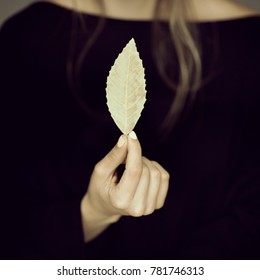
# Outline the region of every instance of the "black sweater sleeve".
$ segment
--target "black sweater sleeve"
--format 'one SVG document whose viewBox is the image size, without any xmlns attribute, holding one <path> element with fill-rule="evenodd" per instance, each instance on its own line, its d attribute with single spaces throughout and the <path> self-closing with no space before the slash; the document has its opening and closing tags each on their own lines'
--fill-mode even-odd
<svg viewBox="0 0 260 280">
<path fill-rule="evenodd" d="M 73 193 L 65 193 L 69 183 L 58 179 L 59 167 L 58 162 L 63 160 L 53 159 L 49 164 L 48 146 L 41 137 L 47 138 L 41 131 L 41 121 L 37 112 L 38 108 L 33 95 L 37 96 L 37 92 L 32 92 L 33 74 L 27 72 L 26 60 L 19 50 L 24 41 L 17 42 L 13 40 L 12 27 L 10 23 L 6 23 L 2 28 L 0 34 L 0 84 L 1 106 L 1 167 L 1 209 L 2 220 L 1 229 L 1 254 L 3 259 L 35 259 L 39 258 L 56 259 L 80 259 L 84 257 L 84 242 L 81 222 L 80 205 L 81 195 Z"/>
</svg>

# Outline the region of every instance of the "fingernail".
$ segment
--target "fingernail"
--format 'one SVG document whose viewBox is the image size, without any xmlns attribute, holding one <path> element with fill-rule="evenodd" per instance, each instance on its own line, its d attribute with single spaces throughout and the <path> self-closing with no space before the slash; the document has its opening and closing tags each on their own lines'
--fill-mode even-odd
<svg viewBox="0 0 260 280">
<path fill-rule="evenodd" d="M 134 140 L 138 139 L 137 138 L 137 136 L 135 132 L 133 131 L 129 133 L 129 137 Z"/>
<path fill-rule="evenodd" d="M 125 141 L 125 137 L 122 135 L 121 135 L 117 143 L 117 146 L 120 148 L 124 145 Z"/>
</svg>

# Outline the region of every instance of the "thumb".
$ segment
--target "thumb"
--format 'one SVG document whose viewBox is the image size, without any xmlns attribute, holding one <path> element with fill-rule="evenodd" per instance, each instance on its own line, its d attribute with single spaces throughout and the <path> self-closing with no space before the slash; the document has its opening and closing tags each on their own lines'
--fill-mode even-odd
<svg viewBox="0 0 260 280">
<path fill-rule="evenodd" d="M 119 165 L 125 162 L 127 155 L 127 138 L 125 135 L 121 135 L 117 143 L 114 147 L 98 164 L 100 169 L 102 169 L 102 173 L 104 174 L 104 173 L 108 175 L 113 174 Z"/>
</svg>

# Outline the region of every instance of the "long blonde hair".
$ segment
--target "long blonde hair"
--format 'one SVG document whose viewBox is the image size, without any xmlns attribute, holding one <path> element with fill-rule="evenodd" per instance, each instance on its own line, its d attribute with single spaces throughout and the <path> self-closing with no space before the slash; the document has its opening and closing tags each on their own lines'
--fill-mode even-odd
<svg viewBox="0 0 260 280">
<path fill-rule="evenodd" d="M 187 19 L 191 9 L 189 1 L 185 0 L 157 0 L 154 13 L 153 52 L 159 72 L 163 80 L 173 90 L 173 101 L 168 113 L 162 126 L 163 131 L 169 132 L 173 128 L 182 112 L 188 98 L 193 100 L 200 85 L 202 69 L 201 62 L 200 48 L 196 26 Z M 86 46 L 73 64 L 73 44 L 71 44 L 70 55 L 67 66 L 67 71 L 70 83 L 74 88 L 77 81 L 84 59 L 88 51 L 102 30 L 106 19 L 101 17 L 99 24 L 91 38 L 87 41 Z M 175 51 L 176 55 L 175 61 L 178 66 L 178 75 L 173 77 L 168 69 L 176 68 L 169 52 L 169 43 Z M 74 20 L 73 28 L 75 29 L 79 18 L 84 29 L 84 22 L 80 14 L 77 10 L 77 0 L 72 0 L 75 7 Z M 166 10 L 168 14 L 168 34 L 165 30 L 165 20 L 161 20 L 165 15 Z M 100 6 L 101 11 L 105 14 L 104 7 L 102 4 L 102 0 L 97 0 Z M 80 105 L 85 109 L 90 109 L 81 103 Z M 76 96 L 80 103 L 80 97 Z M 76 33 L 72 30 L 72 34 Z"/>
<path fill-rule="evenodd" d="M 153 42 L 154 46 L 154 54 L 158 69 L 161 76 L 165 82 L 173 91 L 175 95 L 169 111 L 162 126 L 163 129 L 167 131 L 175 125 L 182 111 L 189 96 L 193 100 L 201 84 L 202 68 L 198 31 L 195 24 L 188 19 L 191 15 L 192 7 L 188 0 L 158 0 L 156 5 L 155 12 L 154 38 Z M 176 67 L 171 59 L 167 45 L 167 35 L 163 30 L 160 19 L 167 9 L 168 13 L 168 27 L 170 31 L 170 42 L 176 53 L 176 60 L 178 67 L 178 76 L 172 77 L 167 69 Z"/>
</svg>

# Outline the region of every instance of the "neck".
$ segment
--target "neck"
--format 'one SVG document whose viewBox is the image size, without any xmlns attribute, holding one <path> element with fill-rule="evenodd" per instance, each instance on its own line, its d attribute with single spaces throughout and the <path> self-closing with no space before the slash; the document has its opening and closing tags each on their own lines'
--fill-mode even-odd
<svg viewBox="0 0 260 280">
<path fill-rule="evenodd" d="M 46 1 L 55 3 L 62 6 L 95 15 L 103 15 L 109 17 L 130 20 L 149 20 L 153 19 L 155 10 L 156 2 L 161 0 L 44 0 Z M 184 1 L 188 4 L 191 11 L 188 15 L 188 18 L 192 20 L 199 21 L 220 20 L 236 18 L 248 16 L 259 15 L 259 13 L 255 11 L 237 4 L 234 0 L 181 0 L 179 1 Z M 169 14 L 168 15 L 169 10 L 167 6 L 168 1 L 165 0 L 166 6 L 164 6 L 165 12 L 165 16 L 162 18 L 168 18 Z"/>
<path fill-rule="evenodd" d="M 122 18 L 126 19 L 139 20 L 137 19 L 145 20 L 149 20 L 153 18 L 156 1 L 154 0 L 103 0 L 106 15 L 110 17 Z"/>
<path fill-rule="evenodd" d="M 152 19 L 154 15 L 154 11 L 156 3 L 156 0 L 44 0 L 48 2 L 52 2 L 71 9 L 76 9 L 80 11 L 92 14 L 99 15 L 104 15 L 108 17 L 125 19 L 134 20 L 148 20 Z"/>
</svg>

